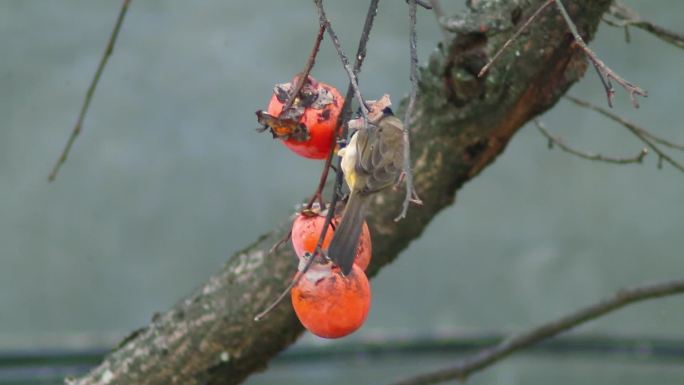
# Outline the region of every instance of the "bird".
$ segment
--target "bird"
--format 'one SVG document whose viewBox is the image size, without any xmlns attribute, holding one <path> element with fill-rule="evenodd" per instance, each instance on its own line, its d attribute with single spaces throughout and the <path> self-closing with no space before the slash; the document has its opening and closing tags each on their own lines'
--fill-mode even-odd
<svg viewBox="0 0 684 385">
<path fill-rule="evenodd" d="M 337 152 L 341 159 L 341 168 L 350 191 L 349 197 L 341 220 L 335 231 L 327 252 L 328 257 L 339 267 L 345 276 L 351 272 L 358 245 L 360 235 L 372 195 L 395 184 L 399 179 L 403 169 L 404 155 L 404 126 L 401 120 L 394 115 L 389 107 L 385 107 L 380 117 L 363 125 L 353 133 L 347 146 Z"/>
</svg>

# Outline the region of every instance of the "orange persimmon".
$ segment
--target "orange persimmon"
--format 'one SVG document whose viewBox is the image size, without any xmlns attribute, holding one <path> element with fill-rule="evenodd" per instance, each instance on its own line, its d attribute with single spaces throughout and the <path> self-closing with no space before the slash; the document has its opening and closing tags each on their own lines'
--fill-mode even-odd
<svg viewBox="0 0 684 385">
<path fill-rule="evenodd" d="M 313 254 L 325 222 L 325 215 L 316 214 L 300 213 L 294 220 L 291 233 L 291 238 L 294 250 L 296 255 L 301 258 L 307 253 Z M 358 266 L 365 271 L 370 262 L 372 253 L 372 249 L 370 233 L 367 223 L 364 222 L 354 262 Z M 322 244 L 322 249 L 326 250 L 332 238 L 334 231 L 332 226 L 330 226 Z M 334 218 L 334 224 L 339 223 L 339 218 Z"/>
<path fill-rule="evenodd" d="M 335 130 L 344 100 L 337 89 L 327 84 L 317 81 L 309 76 L 300 93 L 290 109 L 283 113 L 283 109 L 289 98 L 291 90 L 296 81 L 297 77 L 290 83 L 281 84 L 276 86 L 266 112 L 262 111 L 257 112 L 259 122 L 269 128 L 274 136 L 283 140 L 284 145 L 299 155 L 311 159 L 325 159 L 334 143 L 335 139 Z"/>
<path fill-rule="evenodd" d="M 340 338 L 352 333 L 362 326 L 369 312 L 371 300 L 371 294 L 370 285 L 364 272 L 356 265 L 352 266 L 352 271 L 348 276 L 344 276 L 339 269 L 328 264 L 324 265 L 314 265 L 305 274 L 291 292 L 291 299 L 295 312 L 303 326 L 315 335 L 325 338 Z"/>
</svg>

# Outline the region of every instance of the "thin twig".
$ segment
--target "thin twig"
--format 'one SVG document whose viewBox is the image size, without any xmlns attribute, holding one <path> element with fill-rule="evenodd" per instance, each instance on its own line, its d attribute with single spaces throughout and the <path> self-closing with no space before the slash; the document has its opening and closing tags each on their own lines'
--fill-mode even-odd
<svg viewBox="0 0 684 385">
<path fill-rule="evenodd" d="M 433 1 L 417 0 L 415 0 L 415 3 L 423 8 L 427 10 L 432 10 L 433 8 Z M 409 5 L 411 0 L 405 0 L 405 1 Z"/>
<path fill-rule="evenodd" d="M 482 77 L 489 69 L 491 66 L 501 55 L 522 33 L 537 17 L 544 9 L 554 2 L 554 0 L 548 0 L 542 4 L 503 45 L 478 73 L 478 77 Z"/>
<path fill-rule="evenodd" d="M 328 207 L 328 211 L 314 253 L 309 259 L 303 268 L 299 270 L 286 288 L 270 305 L 261 312 L 255 316 L 254 320 L 258 321 L 262 319 L 285 298 L 308 270 L 322 252 L 322 245 L 335 213 L 337 204 L 340 197 L 338 193 L 341 189 L 344 179 L 340 164 L 340 157 L 337 157 L 336 168 L 336 176 L 332 191 L 331 203 Z M 371 0 L 358 47 L 353 72 L 353 78 L 351 77 L 342 109 L 342 112 L 338 118 L 336 131 L 339 136 L 344 134 L 343 123 L 347 121 L 351 114 L 351 101 L 354 96 L 354 85 L 353 81 L 360 70 L 367 53 L 366 47 L 373 25 L 379 4 L 379 0 Z M 327 177 L 334 152 L 335 144 L 333 141 L 329 154 L 321 179 L 323 185 Z M 319 195 L 323 187 L 320 185 L 318 191 Z M 327 25 L 329 31 L 329 22 Z"/>
<path fill-rule="evenodd" d="M 121 8 L 105 50 L 101 58 L 93 78 L 88 88 L 76 123 L 61 154 L 50 173 L 47 179 L 51 182 L 55 180 L 61 167 L 66 161 L 70 151 L 77 137 L 81 133 L 83 121 L 88 110 L 95 90 L 105 66 L 113 52 L 114 46 L 122 24 L 128 9 L 131 0 L 123 0 Z"/>
<path fill-rule="evenodd" d="M 669 140 L 660 137 L 642 128 L 635 126 L 635 128 L 645 136 L 651 139 L 655 142 L 677 150 L 684 151 L 684 144 L 675 143 Z"/>
<path fill-rule="evenodd" d="M 654 135 L 647 130 L 603 108 L 581 99 L 567 95 L 565 97 L 569 100 L 578 105 L 595 111 L 619 123 L 625 127 L 640 140 L 655 152 L 659 158 L 659 169 L 661 163 L 664 161 L 670 164 L 684 173 L 684 165 L 676 161 L 667 154 L 656 144 L 656 139 L 653 139 Z M 674 148 L 678 148 L 679 145 L 670 142 L 660 138 L 657 141 L 668 142 L 668 146 Z"/>
<path fill-rule="evenodd" d="M 607 19 L 603 19 L 609 24 L 618 27 L 622 27 L 628 30 L 628 27 L 633 26 L 649 32 L 662 40 L 679 48 L 684 49 L 684 34 L 670 30 L 650 22 L 642 19 L 637 13 L 621 3 L 614 1 L 610 8 L 609 13 L 619 21 L 614 21 Z"/>
<path fill-rule="evenodd" d="M 417 90 L 418 77 L 417 70 L 417 45 L 416 22 L 417 4 L 415 0 L 409 0 L 409 19 L 410 37 L 409 41 L 410 49 L 410 95 L 404 117 L 404 130 L 403 134 L 404 150 L 404 162 L 402 174 L 404 178 L 405 186 L 405 196 L 400 214 L 395 219 L 396 222 L 406 217 L 410 203 L 423 204 L 416 192 L 413 183 L 413 176 L 411 167 L 410 150 L 410 140 L 409 136 L 411 119 L 415 105 Z"/>
<path fill-rule="evenodd" d="M 395 385 L 422 385 L 433 384 L 456 379 L 463 381 L 472 374 L 488 367 L 517 351 L 542 341 L 548 339 L 582 324 L 610 313 L 628 305 L 642 301 L 680 294 L 684 293 L 684 279 L 680 279 L 620 290 L 611 296 L 589 306 L 582 308 L 551 322 L 541 325 L 530 330 L 513 336 L 491 348 L 485 349 L 453 367 L 418 376 L 395 383 Z"/>
<path fill-rule="evenodd" d="M 638 109 L 639 105 L 636 95 L 647 97 L 646 91 L 622 78 L 610 68 L 588 47 L 579 33 L 574 23 L 571 19 L 561 0 L 554 0 L 569 29 L 573 36 L 576 44 L 583 50 L 598 72 L 606 91 L 609 106 L 612 107 L 612 101 L 614 94 L 614 90 L 611 83 L 611 79 L 615 81 L 622 86 L 625 91 L 629 94 L 633 107 Z"/>
<path fill-rule="evenodd" d="M 319 51 L 325 30 L 325 25 L 320 25 L 313 47 L 306 64 L 304 68 L 296 78 L 296 84 L 293 85 L 293 89 L 286 103 L 281 112 L 281 114 L 290 109 L 299 94 L 309 75 L 311 70 L 315 64 L 315 60 Z"/>
<path fill-rule="evenodd" d="M 353 70 L 353 74 L 357 77 L 359 72 L 367 54 L 367 44 L 377 12 L 379 4 L 379 0 L 371 0 L 369 6 L 357 50 Z M 354 95 L 353 86 L 351 81 L 348 86 L 342 111 L 338 118 L 336 133 L 336 138 L 341 139 L 346 138 L 346 127 L 343 123 L 350 119 L 351 111 L 351 101 Z M 307 205 L 310 209 L 317 198 L 321 200 L 322 192 L 328 177 L 329 171 L 332 166 L 332 161 L 336 144 L 333 142 L 327 158 L 315 193 Z M 341 185 L 336 187 L 341 189 Z M 320 207 L 325 207 L 322 203 Z M 337 168 L 339 170 L 339 163 Z"/>
<path fill-rule="evenodd" d="M 346 71 L 358 102 L 359 102 L 361 111 L 364 118 L 368 121 L 368 110 L 362 97 L 355 74 L 349 63 L 349 61 L 342 48 L 338 37 L 332 28 L 329 20 L 326 15 L 322 2 L 324 0 L 313 0 L 316 6 L 319 14 L 319 18 L 321 25 L 325 25 L 328 33 L 336 49 L 345 70 Z"/>
<path fill-rule="evenodd" d="M 538 120 L 534 120 L 534 122 L 540 132 L 548 139 L 550 147 L 556 145 L 564 151 L 584 159 L 615 164 L 623 164 L 642 163 L 643 159 L 648 153 L 647 147 L 642 149 L 637 155 L 625 158 L 620 158 L 604 156 L 598 153 L 587 153 L 573 148 L 564 143 L 564 141 L 559 137 L 553 135 L 545 128 L 542 122 Z"/>
<path fill-rule="evenodd" d="M 574 38 L 575 42 L 585 53 L 596 70 L 607 94 L 608 105 L 612 107 L 612 101 L 614 94 L 614 90 L 612 86 L 611 79 L 615 81 L 622 86 L 629 95 L 633 106 L 638 109 L 639 105 L 636 95 L 647 97 L 647 92 L 639 87 L 627 81 L 621 77 L 610 68 L 587 46 L 570 17 L 566 9 L 560 0 L 547 0 L 533 13 L 517 31 L 513 34 L 478 73 L 478 77 L 483 76 L 498 58 L 511 44 L 548 5 L 555 3 Z"/>
<path fill-rule="evenodd" d="M 271 254 L 275 252 L 282 245 L 289 241 L 291 237 L 292 232 L 290 229 L 286 235 L 277 242 L 269 249 L 268 254 Z"/>
</svg>

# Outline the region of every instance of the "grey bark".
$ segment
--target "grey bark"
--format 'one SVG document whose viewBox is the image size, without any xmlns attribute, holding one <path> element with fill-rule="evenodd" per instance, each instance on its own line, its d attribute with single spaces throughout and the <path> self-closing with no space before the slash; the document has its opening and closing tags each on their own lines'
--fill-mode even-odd
<svg viewBox="0 0 684 385">
<path fill-rule="evenodd" d="M 420 236 L 426 226 L 439 211 L 452 204 L 457 190 L 495 160 L 519 128 L 536 115 L 553 106 L 570 85 L 580 78 L 586 69 L 585 58 L 571 46 L 572 40 L 561 17 L 553 6 L 548 8 L 499 60 L 485 77 L 478 79 L 476 74 L 486 61 L 543 1 L 523 1 L 470 1 L 470 8 L 465 14 L 446 20 L 450 28 L 458 30 L 447 45 L 432 55 L 426 68 L 422 69 L 415 112 L 411 118 L 412 151 L 416 189 L 425 206 L 410 208 L 407 218 L 397 223 L 393 221 L 400 209 L 404 194 L 390 191 L 375 197 L 369 217 L 375 254 L 368 272 L 371 277 L 392 260 L 414 239 Z M 196 291 L 121 343 L 100 365 L 81 378 L 67 380 L 73 384 L 238 384 L 253 372 L 265 369 L 269 359 L 298 339 L 302 329 L 288 301 L 284 301 L 263 321 L 255 323 L 253 317 L 273 300 L 286 285 L 296 269 L 296 257 L 288 245 L 269 255 L 268 249 L 286 234 L 290 223 L 286 220 L 280 226 L 229 258 L 225 266 Z M 590 40 L 610 0 L 572 0 L 565 2 L 581 34 Z"/>
</svg>

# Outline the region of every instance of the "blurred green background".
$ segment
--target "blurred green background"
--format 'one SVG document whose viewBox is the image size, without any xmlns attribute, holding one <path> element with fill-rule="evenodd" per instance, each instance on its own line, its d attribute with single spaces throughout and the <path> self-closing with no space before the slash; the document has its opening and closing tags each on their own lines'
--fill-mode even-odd
<svg viewBox="0 0 684 385">
<path fill-rule="evenodd" d="M 106 348 L 197 287 L 231 255 L 286 218 L 301 199 L 313 191 L 322 165 L 296 156 L 264 134 L 257 134 L 254 111 L 266 107 L 273 83 L 288 81 L 304 64 L 317 28 L 315 9 L 310 2 L 133 0 L 113 55 L 100 82 L 81 135 L 56 182 L 48 185 L 46 178 L 71 129 L 118 12 L 121 1 L 68 1 L 2 0 L 0 10 L 0 351 Z M 458 192 L 457 203 L 437 216 L 425 233 L 373 281 L 373 305 L 366 326 L 343 342 L 324 342 L 333 349 L 336 344 L 413 335 L 470 335 L 513 332 L 553 318 L 625 286 L 684 275 L 684 174 L 666 165 L 660 171 L 652 153 L 641 166 L 615 166 L 585 161 L 546 147 L 546 141 L 531 125 L 521 130 L 497 162 Z M 625 43 L 623 31 L 602 24 L 592 48 L 617 72 L 650 92 L 638 110 L 632 109 L 627 96 L 618 89 L 614 111 L 675 141 L 684 142 L 681 120 L 684 53 L 640 31 L 632 30 L 630 45 Z M 683 361 L 608 360 L 599 371 L 596 358 L 533 356 L 515 358 L 474 379 L 477 384 L 601 383 L 605 384 L 680 383 L 684 378 Z M 397 103 L 409 91 L 407 7 L 403 1 L 383 1 L 359 80 L 367 98 L 390 93 Z M 283 363 L 249 380 L 249 384 L 294 383 L 309 379 L 346 382 L 344 367 L 355 366 L 354 381 L 382 381 L 454 361 L 453 354 L 424 357 L 396 357 L 380 362 L 320 362 L 306 367 Z M 621 127 L 563 101 L 542 118 L 548 128 L 576 147 L 617 156 L 635 155 L 642 146 Z M 618 336 L 652 336 L 671 339 L 684 338 L 684 297 L 637 305 L 581 327 L 580 332 Z M 326 8 L 348 54 L 355 50 L 368 3 L 330 1 Z M 637 2 L 626 2 L 652 22 L 682 29 L 683 1 Z M 347 79 L 331 45 L 326 40 L 312 75 L 344 89 Z M 441 38 L 433 14 L 420 10 L 418 35 L 421 63 L 425 62 Z M 570 92 L 604 106 L 604 91 L 593 70 Z M 297 345 L 318 346 L 324 341 L 306 335 Z M 450 12 L 464 8 L 461 1 L 442 1 Z"/>
</svg>

